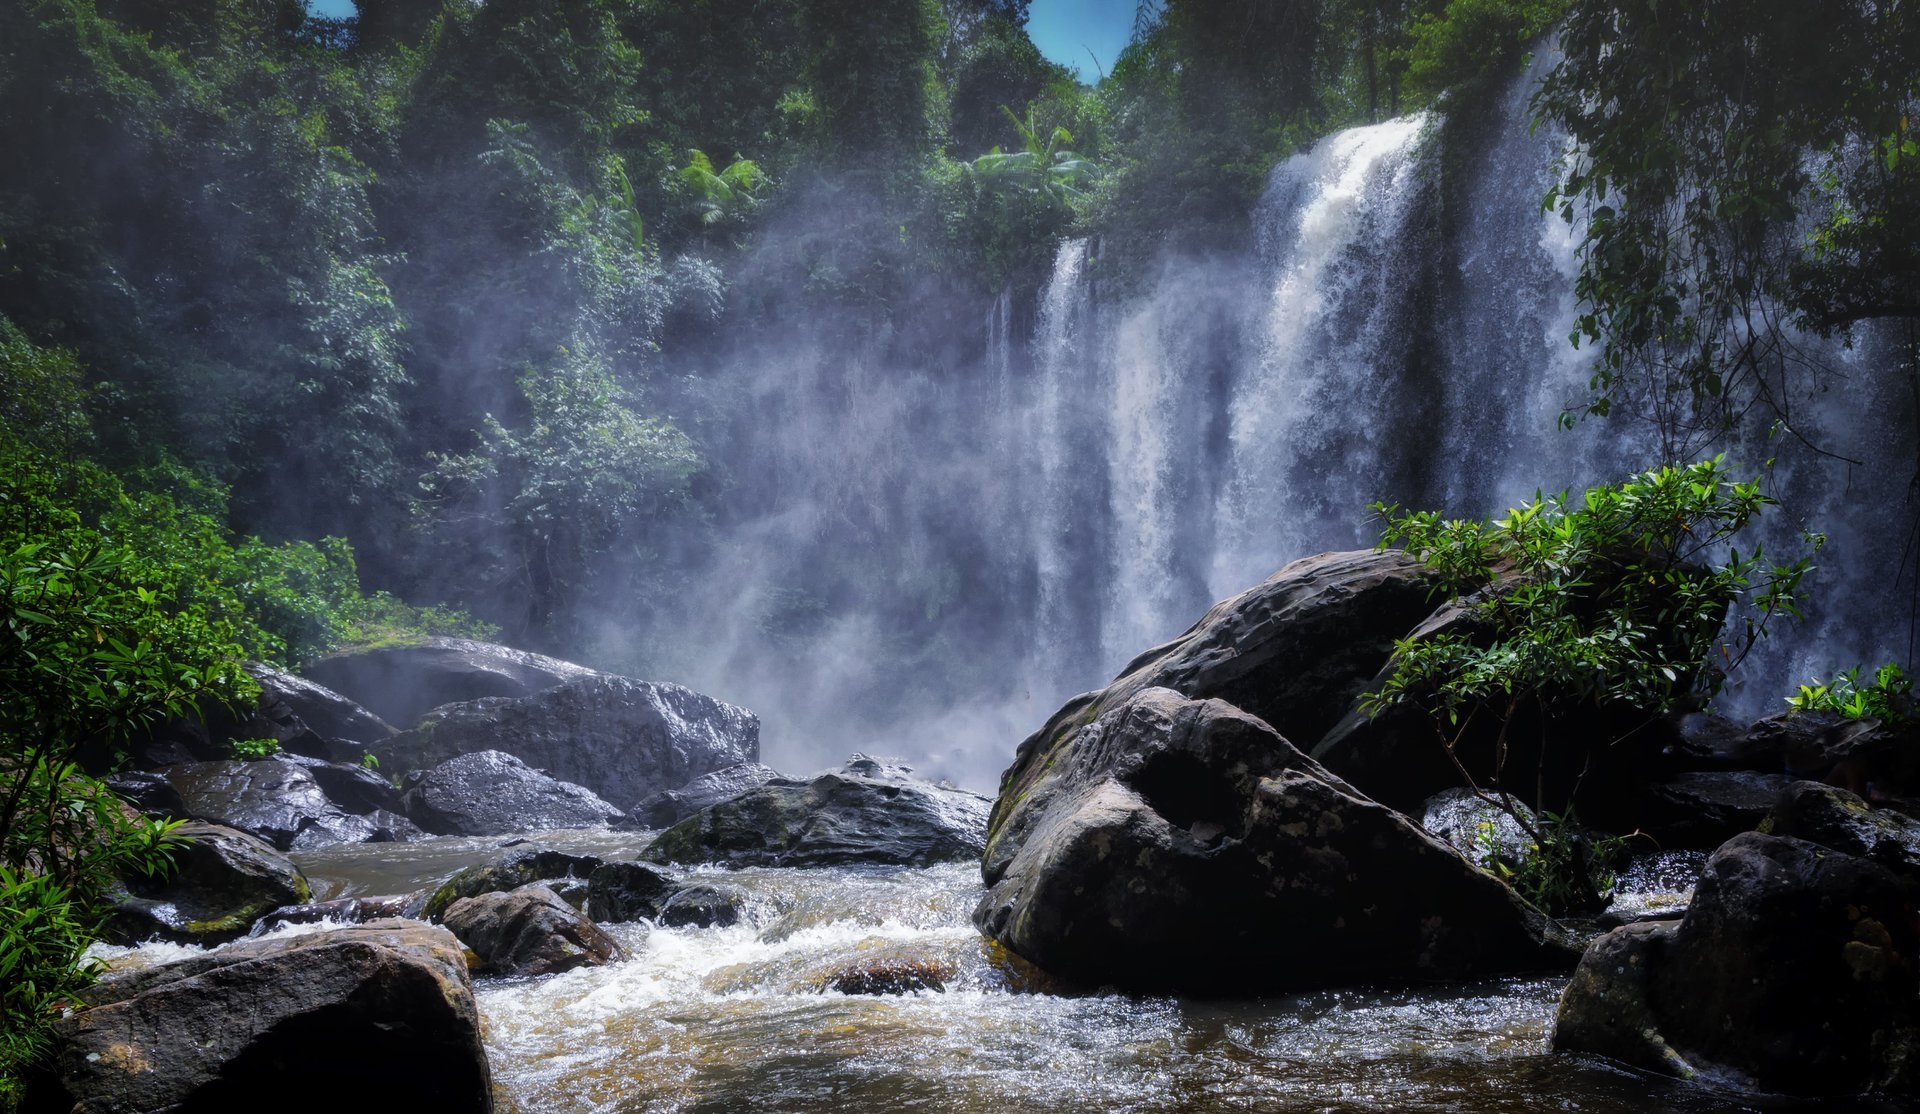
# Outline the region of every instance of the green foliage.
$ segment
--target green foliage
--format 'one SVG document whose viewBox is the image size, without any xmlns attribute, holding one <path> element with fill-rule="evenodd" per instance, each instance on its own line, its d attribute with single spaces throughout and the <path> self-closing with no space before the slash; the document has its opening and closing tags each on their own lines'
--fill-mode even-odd
<svg viewBox="0 0 1920 1114">
<path fill-rule="evenodd" d="M 1479 826 L 1483 860 L 1489 870 L 1534 905 L 1554 915 L 1597 913 L 1610 901 L 1615 882 L 1614 867 L 1625 856 L 1631 837 L 1594 835 L 1581 828 L 1572 814 L 1542 812 L 1529 826 L 1527 845 L 1517 862 L 1500 853 L 1490 821 Z"/>
<path fill-rule="evenodd" d="M 1568 0 L 1452 0 L 1436 10 L 1417 14 L 1409 27 L 1404 50 L 1407 86 L 1413 94 L 1427 99 L 1447 90 L 1478 85 L 1504 75 L 1517 57 L 1554 26 L 1570 6 Z"/>
<path fill-rule="evenodd" d="M 1564 493 L 1532 501 L 1489 523 L 1375 505 L 1387 522 L 1382 545 L 1398 544 L 1436 570 L 1447 598 L 1463 602 L 1492 635 L 1482 641 L 1460 634 L 1408 639 L 1397 646 L 1391 673 L 1367 704 L 1373 710 L 1415 700 L 1453 724 L 1487 704 L 1518 702 L 1599 706 L 1616 701 L 1654 711 L 1709 696 L 1725 675 L 1709 665 L 1733 605 L 1747 599 L 1753 607 L 1735 617 L 1734 649 L 1722 651 L 1727 664 L 1738 662 L 1778 613 L 1798 617 L 1799 590 L 1811 558 L 1770 566 L 1758 544 L 1744 558 L 1731 543 L 1771 501 L 1754 481 L 1735 481 L 1719 456 L 1684 467 L 1662 466 L 1615 485 L 1589 489 L 1576 507 Z"/>
<path fill-rule="evenodd" d="M 230 750 L 235 759 L 243 761 L 255 761 L 277 756 L 282 751 L 279 742 L 271 738 L 259 738 L 257 739 L 237 739 L 230 742 Z"/>
<path fill-rule="evenodd" d="M 479 452 L 435 456 L 435 468 L 423 481 L 428 530 L 444 538 L 459 536 L 441 530 L 485 514 L 493 535 L 507 539 L 505 548 L 446 556 L 520 600 L 528 616 L 540 622 L 590 588 L 597 558 L 621 541 L 632 542 L 649 517 L 678 503 L 701 461 L 691 441 L 668 422 L 646 417 L 633 406 L 633 395 L 601 358 L 563 349 L 519 377 L 528 419 L 515 428 L 489 417 Z"/>
<path fill-rule="evenodd" d="M 724 169 L 716 172 L 708 156 L 700 149 L 690 149 L 688 163 L 679 171 L 680 180 L 693 191 L 700 224 L 709 226 L 744 215 L 757 205 L 770 185 L 769 179 L 755 162 L 738 157 Z"/>
<path fill-rule="evenodd" d="M 1789 325 L 1847 339 L 1855 323 L 1874 318 L 1920 318 L 1920 164 L 1904 155 L 1912 107 L 1920 97 L 1920 12 L 1909 5 L 1847 0 L 1823 4 L 1691 5 L 1583 0 L 1570 5 L 1560 40 L 1563 58 L 1537 96 L 1540 115 L 1565 127 L 1577 145 L 1549 202 L 1582 232 L 1577 293 L 1585 306 L 1574 339 L 1598 343 L 1601 361 L 1588 414 L 1620 412 L 1650 419 L 1663 431 L 1668 458 L 1680 458 L 1738 420 L 1756 403 L 1784 418 L 1795 395 L 1816 389 L 1824 370 L 1791 339 Z M 1920 371 L 1909 345 L 1908 374 Z"/>
<path fill-rule="evenodd" d="M 1064 126 L 1056 126 L 1044 134 L 1035 122 L 1034 107 L 1029 105 L 1024 120 L 1002 104 L 1001 111 L 1012 123 L 1024 146 L 1020 151 L 1004 153 L 997 146 L 965 165 L 970 173 L 988 189 L 997 192 L 1018 192 L 1036 195 L 1056 206 L 1067 207 L 1083 195 L 1083 186 L 1099 176 L 1097 165 L 1066 147 L 1074 141 L 1071 133 Z"/>
<path fill-rule="evenodd" d="M 1799 618 L 1799 594 L 1811 557 L 1770 565 L 1758 544 L 1743 557 L 1734 540 L 1772 500 L 1754 482 L 1734 480 L 1719 457 L 1683 467 L 1665 466 L 1586 492 L 1577 505 L 1564 494 L 1536 499 L 1489 523 L 1376 505 L 1386 524 L 1381 545 L 1400 545 L 1435 572 L 1441 595 L 1460 610 L 1462 621 L 1436 633 L 1399 640 L 1381 686 L 1362 700 L 1372 716 L 1404 706 L 1425 715 L 1464 785 L 1516 818 L 1551 865 L 1578 866 L 1578 860 L 1555 851 L 1555 834 L 1514 805 L 1513 786 L 1533 779 L 1536 810 L 1572 804 L 1545 801 L 1541 771 L 1510 771 L 1506 760 L 1529 725 L 1580 715 L 1601 723 L 1603 713 L 1623 707 L 1648 716 L 1695 704 L 1711 695 L 1779 614 Z M 1474 729 L 1493 732 L 1493 768 L 1476 778 L 1461 754 Z M 1535 738 L 1542 770 L 1554 740 Z M 1568 765 L 1583 770 L 1588 763 L 1576 754 Z M 1584 878 L 1572 878 L 1576 890 L 1591 888 Z"/>
<path fill-rule="evenodd" d="M 1870 718 L 1893 724 L 1905 723 L 1911 716 L 1913 682 L 1896 662 L 1880 665 L 1870 681 L 1863 684 L 1859 679 L 1860 667 L 1839 671 L 1829 680 L 1800 685 L 1798 693 L 1786 698 L 1787 705 L 1796 712 L 1829 711 L 1854 720 Z"/>
</svg>

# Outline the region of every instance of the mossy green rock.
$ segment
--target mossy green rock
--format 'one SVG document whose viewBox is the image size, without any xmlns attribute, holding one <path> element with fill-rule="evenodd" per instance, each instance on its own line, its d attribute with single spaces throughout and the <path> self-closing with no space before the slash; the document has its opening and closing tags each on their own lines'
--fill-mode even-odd
<svg viewBox="0 0 1920 1114">
<path fill-rule="evenodd" d="M 213 945 L 245 936 L 259 918 L 278 908 L 310 901 L 311 891 L 306 879 L 287 857 L 266 842 L 239 830 L 197 821 L 184 824 L 177 833 L 191 841 L 174 855 L 178 870 L 166 878 L 127 880 L 103 936 L 111 942 L 133 943 L 156 938 L 181 943 Z"/>
</svg>

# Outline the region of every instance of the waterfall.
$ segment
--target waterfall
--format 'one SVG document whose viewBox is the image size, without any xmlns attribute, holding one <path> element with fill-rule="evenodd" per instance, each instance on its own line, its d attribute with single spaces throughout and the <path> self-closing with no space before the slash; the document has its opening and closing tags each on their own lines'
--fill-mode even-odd
<svg viewBox="0 0 1920 1114">
<path fill-rule="evenodd" d="M 1164 256 L 1123 283 L 1107 283 L 1098 240 L 1064 241 L 1029 313 L 1005 290 L 967 321 L 969 345 L 925 322 L 901 322 L 899 335 L 847 337 L 801 326 L 730 361 L 761 416 L 725 463 L 757 504 L 728 524 L 726 552 L 698 588 L 702 625 L 680 643 L 707 648 L 669 675 L 762 712 L 768 760 L 797 772 L 866 748 L 903 757 L 930 773 L 989 789 L 1019 740 L 1068 696 L 1103 683 L 1138 652 L 1180 633 L 1212 604 L 1311 552 L 1369 545 L 1378 534 L 1366 505 L 1377 500 L 1478 518 L 1534 495 L 1618 480 L 1656 459 L 1654 439 L 1629 419 L 1556 421 L 1588 397 L 1593 354 L 1573 346 L 1577 231 L 1540 206 L 1566 139 L 1531 125 L 1528 103 L 1544 57 L 1476 120 L 1415 116 L 1333 134 L 1275 167 L 1243 248 Z M 1795 681 L 1859 661 L 1904 656 L 1906 609 L 1891 602 L 1904 533 L 1894 526 L 1908 476 L 1912 402 L 1882 368 L 1890 342 L 1865 329 L 1854 346 L 1806 344 L 1832 371 L 1824 394 L 1796 400 L 1792 428 L 1813 443 L 1856 447 L 1870 462 L 1854 467 L 1762 430 L 1726 440 L 1731 463 L 1750 474 L 1764 467 L 1784 506 L 1772 512 L 1768 551 L 1786 553 L 1803 527 L 1831 533 L 1811 623 L 1760 654 L 1734 698 L 1739 715 L 1769 712 Z"/>
<path fill-rule="evenodd" d="M 1256 216 L 1256 227 L 1273 271 L 1254 361 L 1234 385 L 1226 403 L 1230 432 L 1225 490 L 1216 507 L 1218 534 L 1209 586 L 1216 596 L 1238 590 L 1271 572 L 1281 560 L 1315 549 L 1353 547 L 1367 541 L 1355 527 L 1362 509 L 1380 490 L 1400 435 L 1396 416 L 1405 403 L 1396 369 L 1404 367 L 1417 285 L 1406 282 L 1414 257 L 1411 232 L 1422 210 L 1414 150 L 1427 118 L 1414 116 L 1336 134 L 1280 165 Z"/>
</svg>

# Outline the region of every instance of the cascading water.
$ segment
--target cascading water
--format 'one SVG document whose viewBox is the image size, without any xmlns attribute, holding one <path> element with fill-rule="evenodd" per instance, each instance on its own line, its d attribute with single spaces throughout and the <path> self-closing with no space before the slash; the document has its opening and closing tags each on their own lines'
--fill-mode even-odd
<svg viewBox="0 0 1920 1114">
<path fill-rule="evenodd" d="M 1550 59 L 1543 57 L 1477 120 L 1411 117 L 1334 134 L 1275 168 L 1245 250 L 1163 257 L 1148 273 L 1111 283 L 1098 239 L 1064 242 L 1030 313 L 1002 293 L 971 348 L 938 337 L 885 349 L 884 338 L 799 334 L 730 361 L 764 415 L 731 465 L 762 508 L 727 527 L 725 560 L 707 571 L 692 643 L 713 647 L 664 674 L 760 711 L 768 760 L 799 771 L 832 764 L 856 748 L 903 756 L 931 774 L 990 790 L 1017 743 L 1069 695 L 1100 684 L 1139 652 L 1181 631 L 1212 604 L 1311 552 L 1371 544 L 1374 499 L 1474 516 L 1495 514 L 1534 494 L 1617 480 L 1657 461 L 1657 443 L 1644 426 L 1620 417 L 1556 428 L 1563 412 L 1588 398 L 1592 352 L 1572 346 L 1576 231 L 1540 205 L 1566 141 L 1550 129 L 1530 129 L 1530 92 Z M 1869 331 L 1854 349 L 1816 345 L 1834 388 L 1795 403 L 1793 427 L 1811 443 L 1856 449 L 1878 463 L 1852 468 L 1761 430 L 1726 440 L 1734 467 L 1756 473 L 1772 458 L 1771 482 L 1787 506 L 1774 513 L 1770 550 L 1789 550 L 1802 526 L 1834 534 L 1819 582 L 1814 624 L 1755 661 L 1736 711 L 1757 715 L 1805 675 L 1903 651 L 1905 610 L 1886 603 L 1901 544 L 1871 509 L 1902 503 L 1912 405 L 1873 370 L 1885 357 Z M 796 600 L 821 620 L 788 631 L 776 606 Z"/>
<path fill-rule="evenodd" d="M 1253 362 L 1231 386 L 1229 451 L 1209 588 L 1216 595 L 1230 594 L 1270 573 L 1279 561 L 1315 550 L 1361 545 L 1355 510 L 1377 494 L 1399 439 L 1407 400 L 1398 370 L 1405 366 L 1418 287 L 1406 282 L 1415 245 L 1414 224 L 1420 213 L 1419 165 L 1413 155 L 1427 118 L 1415 116 L 1337 134 L 1279 166 L 1255 220 L 1273 275 Z"/>
</svg>

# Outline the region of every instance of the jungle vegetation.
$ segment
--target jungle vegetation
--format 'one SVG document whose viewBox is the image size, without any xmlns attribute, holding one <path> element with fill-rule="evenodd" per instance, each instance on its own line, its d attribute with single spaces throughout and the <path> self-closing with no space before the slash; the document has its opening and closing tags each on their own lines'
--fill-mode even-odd
<svg viewBox="0 0 1920 1114">
<path fill-rule="evenodd" d="M 73 988 L 102 887 L 116 871 L 164 866 L 165 831 L 121 816 L 80 762 L 160 717 L 249 696 L 242 657 L 294 663 L 375 630 L 496 629 L 514 643 L 598 663 L 583 612 L 649 631 L 722 538 L 736 491 L 728 460 L 760 415 L 712 385 L 712 342 L 802 314 L 853 335 L 887 335 L 892 324 L 1037 288 L 1063 235 L 1098 234 L 1118 280 L 1162 250 L 1203 251 L 1244 239 L 1248 209 L 1274 163 L 1330 131 L 1437 103 L 1462 112 L 1550 40 L 1566 52 L 1536 103 L 1581 144 L 1553 199 L 1583 231 L 1581 337 L 1605 353 L 1590 412 L 1661 421 L 1678 462 L 1755 404 L 1790 420 L 1795 394 L 1823 372 L 1790 358 L 1787 327 L 1844 337 L 1869 319 L 1903 322 L 1911 376 L 1920 314 L 1920 12 L 1903 0 L 1675 4 L 1586 0 L 1165 0 L 1141 5 L 1132 43 L 1096 85 L 1083 85 L 1026 38 L 1026 0 L 359 0 L 356 19 L 320 20 L 296 0 L 0 0 L 0 674 L 0 1014 L 0 1076 L 34 1052 L 38 1021 Z M 94 842 L 59 827 L 79 815 Z"/>
</svg>

